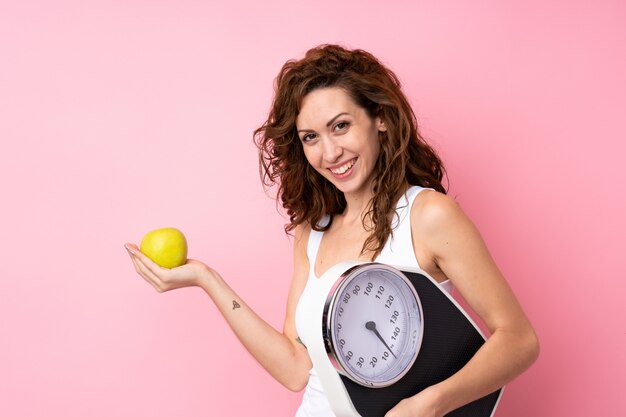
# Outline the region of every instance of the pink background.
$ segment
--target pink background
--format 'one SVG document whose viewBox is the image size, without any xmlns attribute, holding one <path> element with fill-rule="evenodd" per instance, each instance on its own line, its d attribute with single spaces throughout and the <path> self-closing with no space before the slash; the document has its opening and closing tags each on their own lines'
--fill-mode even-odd
<svg viewBox="0 0 626 417">
<path fill-rule="evenodd" d="M 3 2 L 0 8 L 0 232 L 0 416 L 292 416 L 301 398 L 273 381 L 240 345 L 206 295 L 196 287 L 159 295 L 135 273 L 122 245 L 127 240 L 138 242 L 149 229 L 176 225 L 188 235 L 191 255 L 215 266 L 246 301 L 274 326 L 281 329 L 291 269 L 291 241 L 282 234 L 283 219 L 259 183 L 251 132 L 263 121 L 271 100 L 273 80 L 283 62 L 320 43 L 335 42 L 372 51 L 398 73 L 417 113 L 423 131 L 447 161 L 451 192 L 477 224 L 536 327 L 542 343 L 541 357 L 531 370 L 507 386 L 497 416 L 555 416 L 624 415 L 626 376 L 626 277 L 623 257 L 626 203 L 624 157 L 626 149 L 626 7 L 622 1 L 481 1 L 406 1 L 400 2 L 322 1 L 227 2 L 221 7 L 198 1 L 123 1 L 107 3 L 62 0 Z"/>
</svg>

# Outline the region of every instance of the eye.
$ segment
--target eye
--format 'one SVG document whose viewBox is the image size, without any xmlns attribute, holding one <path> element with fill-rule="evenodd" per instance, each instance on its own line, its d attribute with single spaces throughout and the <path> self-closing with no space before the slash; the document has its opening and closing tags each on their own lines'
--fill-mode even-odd
<svg viewBox="0 0 626 417">
<path fill-rule="evenodd" d="M 302 142 L 306 143 L 311 141 L 316 138 L 314 133 L 307 133 L 309 134 L 305 134 L 301 139 Z"/>
<path fill-rule="evenodd" d="M 349 127 L 350 123 L 345 121 L 340 121 L 335 125 L 335 129 L 336 131 L 338 130 L 340 131 L 345 130 Z"/>
</svg>

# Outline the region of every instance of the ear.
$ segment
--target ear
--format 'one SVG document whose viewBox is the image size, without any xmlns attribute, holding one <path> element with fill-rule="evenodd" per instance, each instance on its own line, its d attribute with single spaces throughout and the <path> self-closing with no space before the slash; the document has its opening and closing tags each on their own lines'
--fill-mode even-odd
<svg viewBox="0 0 626 417">
<path fill-rule="evenodd" d="M 387 131 L 387 128 L 383 120 L 379 117 L 377 117 L 376 120 L 376 124 L 378 131 L 383 132 Z"/>
</svg>

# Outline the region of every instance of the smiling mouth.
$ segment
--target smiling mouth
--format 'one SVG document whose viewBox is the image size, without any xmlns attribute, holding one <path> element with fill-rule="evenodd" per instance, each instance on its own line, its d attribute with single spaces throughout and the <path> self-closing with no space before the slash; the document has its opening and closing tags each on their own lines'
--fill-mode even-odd
<svg viewBox="0 0 626 417">
<path fill-rule="evenodd" d="M 353 167 L 355 163 L 357 158 L 355 158 L 340 166 L 336 168 L 329 168 L 329 169 L 332 173 L 337 175 L 341 175 L 348 171 L 349 169 Z"/>
</svg>

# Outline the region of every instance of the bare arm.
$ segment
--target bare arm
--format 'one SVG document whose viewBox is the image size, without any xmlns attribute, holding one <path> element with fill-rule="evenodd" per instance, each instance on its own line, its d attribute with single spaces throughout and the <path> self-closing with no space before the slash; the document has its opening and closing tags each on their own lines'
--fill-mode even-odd
<svg viewBox="0 0 626 417">
<path fill-rule="evenodd" d="M 484 396 L 498 389 L 526 370 L 538 358 L 539 346 L 534 330 L 509 286 L 490 255 L 482 238 L 473 224 L 454 201 L 445 195 L 428 191 L 415 202 L 412 212 L 412 230 L 416 246 L 421 244 L 424 249 L 421 255 L 426 254 L 422 267 L 434 276 L 446 276 L 487 326 L 491 334 L 487 341 L 464 367 L 449 378 L 402 402 L 388 413 L 386 417 L 415 416 L 442 416 L 459 407 Z"/>
<path fill-rule="evenodd" d="M 282 333 L 276 330 L 255 313 L 235 292 L 215 270 L 198 261 L 190 260 L 184 265 L 178 268 L 170 269 L 162 268 L 143 255 L 135 245 L 126 245 L 138 273 L 158 291 L 163 292 L 182 287 L 199 286 L 207 293 L 243 345 L 262 366 L 278 381 L 290 390 L 297 391 L 303 389 L 308 379 L 308 372 L 312 366 L 306 350 L 298 340 L 295 328 L 295 307 L 306 282 L 308 270 L 302 263 L 302 255 L 306 263 L 306 246 L 303 247 L 302 231 L 300 229 L 296 234 L 294 249 L 294 274 L 288 298 L 285 325 Z"/>
</svg>

